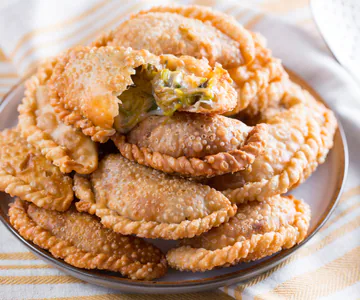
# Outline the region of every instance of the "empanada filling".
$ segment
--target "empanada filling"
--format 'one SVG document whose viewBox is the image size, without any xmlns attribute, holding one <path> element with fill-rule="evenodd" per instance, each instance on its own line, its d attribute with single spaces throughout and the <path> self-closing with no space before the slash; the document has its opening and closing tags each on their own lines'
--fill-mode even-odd
<svg viewBox="0 0 360 300">
<path fill-rule="evenodd" d="M 114 124 L 115 129 L 121 133 L 125 133 L 132 129 L 138 123 L 150 115 L 159 115 L 172 116 L 178 109 L 186 109 L 192 107 L 196 108 L 199 107 L 212 109 L 215 99 L 216 86 L 215 82 L 221 78 L 225 70 L 220 67 L 215 67 L 211 78 L 200 77 L 193 74 L 186 74 L 185 72 L 177 70 L 173 71 L 166 68 L 159 70 L 151 64 L 146 64 L 135 69 L 136 73 L 132 77 L 133 84 L 127 87 L 129 88 L 117 97 L 120 101 L 119 106 L 119 115 L 115 117 Z"/>
</svg>

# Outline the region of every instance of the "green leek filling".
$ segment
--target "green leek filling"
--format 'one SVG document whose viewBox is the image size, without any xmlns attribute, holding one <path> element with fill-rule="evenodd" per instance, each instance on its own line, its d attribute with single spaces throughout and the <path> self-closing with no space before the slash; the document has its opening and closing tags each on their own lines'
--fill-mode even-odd
<svg viewBox="0 0 360 300">
<path fill-rule="evenodd" d="M 163 69 L 159 71 L 153 66 L 149 64 L 138 67 L 134 76 L 132 76 L 133 84 L 117 98 L 120 100 L 119 107 L 119 115 L 115 118 L 114 125 L 116 130 L 122 133 L 126 133 L 150 114 L 157 114 L 171 116 L 181 108 L 187 108 L 200 101 L 202 106 L 211 108 L 211 102 L 214 98 L 213 85 L 214 78 L 209 79 L 192 75 L 184 75 L 184 73 L 179 71 L 171 71 L 168 69 Z"/>
</svg>

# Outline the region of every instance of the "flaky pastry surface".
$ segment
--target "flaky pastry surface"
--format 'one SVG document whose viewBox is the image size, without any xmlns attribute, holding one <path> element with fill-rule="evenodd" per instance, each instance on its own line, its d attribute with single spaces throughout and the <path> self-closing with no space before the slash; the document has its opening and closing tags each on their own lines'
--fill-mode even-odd
<svg viewBox="0 0 360 300">
<path fill-rule="evenodd" d="M 16 129 L 6 129 L 0 133 L 0 190 L 4 191 L 12 196 L 17 196 L 23 200 L 32 202 L 38 206 L 53 210 L 64 211 L 69 208 L 73 199 L 72 183 L 72 179 L 68 176 L 61 173 L 58 167 L 55 166 L 42 155 L 39 150 L 28 144 L 26 140 L 20 137 L 20 132 Z"/>
<path fill-rule="evenodd" d="M 94 141 L 106 142 L 108 138 L 116 132 L 114 122 L 119 113 L 119 106 L 126 100 L 121 97 L 133 92 L 139 93 L 141 97 L 147 98 L 146 103 L 150 110 L 153 105 L 158 105 L 161 110 L 155 113 L 172 114 L 175 110 L 203 113 L 221 113 L 231 110 L 236 104 L 236 93 L 232 86 L 230 76 L 219 64 L 211 69 L 205 60 L 199 61 L 193 58 L 185 57 L 178 58 L 172 55 L 156 56 L 145 50 L 133 50 L 129 48 L 118 48 L 110 47 L 92 48 L 78 46 L 69 50 L 61 56 L 49 81 L 51 103 L 63 121 L 80 129 L 87 135 L 91 136 Z M 135 74 L 142 72 L 136 68 L 145 69 L 142 81 L 133 81 Z M 138 90 L 131 89 L 144 87 L 151 82 L 147 90 Z M 126 97 L 138 97 L 139 95 L 131 94 Z M 128 128 L 116 128 L 121 131 Z M 191 66 L 185 65 L 190 60 Z M 203 77 L 196 76 L 200 73 Z"/>
<path fill-rule="evenodd" d="M 236 173 L 213 178 L 209 184 L 222 191 L 232 202 L 240 203 L 250 200 L 262 200 L 275 195 L 285 193 L 305 180 L 315 170 L 319 163 L 323 162 L 325 157 L 332 145 L 333 136 L 337 127 L 337 122 L 332 112 L 307 94 L 299 87 L 294 85 L 292 90 L 282 99 L 282 105 L 271 109 L 263 116 L 265 121 L 269 126 L 269 140 L 264 152 L 254 162 L 251 167 Z"/>
<path fill-rule="evenodd" d="M 78 212 L 72 208 L 63 213 L 47 210 L 39 208 L 32 204 L 27 205 L 22 201 L 18 199 L 11 206 L 9 210 L 10 222 L 21 235 L 26 239 L 31 241 L 40 247 L 49 251 L 54 257 L 62 259 L 69 264 L 79 268 L 108 270 L 110 271 L 119 272 L 123 275 L 132 279 L 145 280 L 151 280 L 163 276 L 166 271 L 166 263 L 164 255 L 154 246 L 138 238 L 130 236 L 124 236 L 103 227 L 96 217 L 83 213 Z"/>
<path fill-rule="evenodd" d="M 279 103 L 284 93 L 289 80 L 287 75 L 281 63 L 281 60 L 273 57 L 271 50 L 266 47 L 266 39 L 260 34 L 254 33 L 252 34 L 255 44 L 255 57 L 253 61 L 247 65 L 234 68 L 228 70 L 232 79 L 234 80 L 236 90 L 238 94 L 238 98 L 237 105 L 231 112 L 227 112 L 226 115 L 234 115 L 240 113 L 239 117 L 253 118 L 265 111 L 268 107 Z"/>
<path fill-rule="evenodd" d="M 210 270 L 217 267 L 233 265 L 243 261 L 248 261 L 257 260 L 275 253 L 283 249 L 291 248 L 296 244 L 300 243 L 306 236 L 310 220 L 310 209 L 308 205 L 302 201 L 298 200 L 291 196 L 286 197 L 276 196 L 261 202 L 250 202 L 239 205 L 237 214 L 233 217 L 228 222 L 201 235 L 192 239 L 185 239 L 179 248 L 171 249 L 167 254 L 167 259 L 170 266 L 179 270 L 202 271 Z"/>
<path fill-rule="evenodd" d="M 94 141 L 104 142 L 116 132 L 113 127 L 114 119 L 118 114 L 118 105 L 119 101 L 116 96 L 125 90 L 128 86 L 132 84 L 131 75 L 135 73 L 135 68 L 147 62 L 157 63 L 157 59 L 147 51 L 133 52 L 129 49 L 116 49 L 108 47 L 99 49 L 95 49 L 79 46 L 70 49 L 60 57 L 53 74 L 49 82 L 51 102 L 61 119 L 66 123 L 81 129 L 87 135 L 91 136 Z"/>
<path fill-rule="evenodd" d="M 241 170 L 253 162 L 255 158 L 263 152 L 268 139 L 267 125 L 261 124 L 251 128 L 238 120 L 225 117 L 220 115 L 208 116 L 197 114 L 178 113 L 170 118 L 159 116 L 150 116 L 140 123 L 127 136 L 117 135 L 112 138 L 115 144 L 124 156 L 141 164 L 169 173 L 177 173 L 187 176 L 202 176 L 209 177 Z"/>
<path fill-rule="evenodd" d="M 232 17 L 206 7 L 193 5 L 191 6 L 164 6 L 154 7 L 148 10 L 142 11 L 134 15 L 128 20 L 123 23 L 116 29 L 103 35 L 92 44 L 98 47 L 106 45 L 130 47 L 137 49 L 146 49 L 157 55 L 169 53 L 177 56 L 186 55 L 192 56 L 198 58 L 207 58 L 212 66 L 217 62 L 223 65 L 226 69 L 240 66 L 249 63 L 254 59 L 255 53 L 255 49 L 254 42 L 250 33 Z"/>
<path fill-rule="evenodd" d="M 25 86 L 26 86 L 25 95 L 21 104 L 18 108 L 19 114 L 19 128 L 23 137 L 43 154 L 48 159 L 58 166 L 62 172 L 67 173 L 74 171 L 83 174 L 87 174 L 92 172 L 97 168 L 98 160 L 97 148 L 94 142 L 88 137 L 84 135 L 81 131 L 74 128 L 61 122 L 59 117 L 51 106 L 49 97 L 47 83 L 52 74 L 58 59 L 54 58 L 47 61 L 40 66 L 36 74 L 26 81 Z"/>
<path fill-rule="evenodd" d="M 234 19 L 219 12 L 200 6 L 168 7 L 164 6 L 149 9 L 134 15 L 128 20 L 119 25 L 115 30 L 103 35 L 92 44 L 98 47 L 106 45 L 119 46 L 127 46 L 137 49 L 146 49 L 156 54 L 170 53 L 177 56 L 186 55 L 208 59 L 210 64 L 220 63 L 224 68 L 228 70 L 235 84 L 234 85 L 238 93 L 237 105 L 230 111 L 226 112 L 226 115 L 233 115 L 242 111 L 242 116 L 253 117 L 265 110 L 268 106 L 280 101 L 287 75 L 279 59 L 274 58 L 271 52 L 266 46 L 265 38 L 256 33 L 251 33 L 245 29 Z M 248 59 L 243 61 L 241 53 L 247 53 Z"/>
<path fill-rule="evenodd" d="M 101 222 L 106 227 L 123 234 L 135 234 L 141 237 L 171 239 L 177 239 L 195 236 L 227 221 L 236 211 L 235 207 L 231 205 L 230 201 L 219 192 L 205 185 L 170 176 L 155 170 L 134 163 L 119 155 L 112 154 L 104 158 L 99 165 L 99 169 L 91 175 L 90 181 L 78 175 L 75 176 L 75 194 L 81 200 L 76 205 L 79 210 L 94 213 L 101 218 Z"/>
</svg>

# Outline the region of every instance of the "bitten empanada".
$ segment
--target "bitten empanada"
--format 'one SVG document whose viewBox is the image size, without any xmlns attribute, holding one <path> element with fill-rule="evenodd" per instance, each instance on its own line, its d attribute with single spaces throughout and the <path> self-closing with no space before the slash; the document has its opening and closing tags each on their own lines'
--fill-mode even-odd
<svg viewBox="0 0 360 300">
<path fill-rule="evenodd" d="M 20 133 L 17 129 L 6 129 L 0 133 L 0 190 L 4 191 L 12 196 L 18 196 L 19 198 L 33 203 L 40 207 L 53 210 L 64 211 L 69 208 L 73 199 L 72 180 L 69 176 L 62 174 L 59 169 L 43 156 L 41 152 L 28 143 L 25 139 L 21 138 Z"/>
<path fill-rule="evenodd" d="M 21 104 L 18 108 L 19 112 L 19 128 L 23 137 L 31 144 L 39 150 L 48 159 L 58 166 L 62 172 L 67 173 L 74 171 L 83 174 L 88 174 L 92 172 L 97 168 L 98 162 L 98 157 L 97 148 L 94 142 L 79 130 L 72 127 L 61 122 L 50 103 L 47 83 L 52 74 L 57 62 L 56 57 L 47 61 L 40 66 L 36 74 L 26 81 L 26 85 L 25 96 Z"/>
<path fill-rule="evenodd" d="M 217 64 L 213 68 L 208 65 L 207 61 L 184 56 L 178 58 L 172 55 L 156 56 L 145 50 L 136 51 L 129 48 L 117 48 L 111 47 L 91 48 L 78 46 L 69 50 L 60 57 L 49 83 L 52 104 L 62 120 L 66 123 L 82 129 L 85 134 L 91 136 L 94 141 L 104 142 L 116 132 L 126 133 L 147 116 L 152 114 L 163 115 L 172 115 L 176 110 L 208 114 L 223 113 L 234 108 L 236 104 L 236 93 L 232 85 L 232 81 L 227 71 Z"/>
<path fill-rule="evenodd" d="M 213 67 L 217 61 L 227 70 L 234 81 L 234 86 L 238 94 L 237 105 L 230 111 L 226 112 L 226 115 L 235 115 L 241 111 L 243 116 L 253 117 L 265 110 L 268 106 L 279 101 L 286 84 L 287 75 L 279 59 L 273 57 L 271 51 L 266 46 L 265 38 L 259 34 L 248 31 L 232 17 L 205 7 L 196 6 L 162 6 L 139 12 L 110 32 L 101 36 L 92 45 L 99 47 L 108 45 L 113 46 L 127 46 L 137 49 L 145 49 L 157 55 L 166 54 L 172 54 L 177 56 L 188 55 L 198 58 L 206 58 Z"/>
<path fill-rule="evenodd" d="M 104 226 L 122 234 L 134 234 L 140 237 L 170 239 L 179 239 L 198 235 L 225 222 L 236 213 L 236 209 L 225 196 L 210 187 L 183 179 L 170 176 L 160 172 L 130 161 L 118 154 L 113 154 L 106 157 L 100 162 L 99 167 L 88 179 L 75 174 L 75 194 L 81 200 L 75 204 L 78 210 L 97 215 Z"/>
<path fill-rule="evenodd" d="M 72 208 L 63 213 L 52 211 L 37 207 L 32 204 L 28 205 L 24 202 L 18 199 L 11 206 L 9 210 L 10 222 L 14 227 L 25 239 L 29 240 L 40 247 L 49 251 L 54 257 L 62 259 L 69 264 L 79 268 L 107 270 L 115 272 L 119 272 L 123 275 L 132 279 L 143 280 L 151 280 L 163 276 L 167 269 L 165 257 L 159 249 L 139 238 L 121 235 L 103 227 L 96 217 L 83 213 L 78 212 Z"/>
<path fill-rule="evenodd" d="M 266 124 L 260 124 L 254 127 L 250 127 L 238 120 L 229 118 L 219 115 L 212 116 L 187 113 L 177 113 L 170 118 L 162 116 L 151 116 L 142 121 L 126 135 L 116 135 L 112 138 L 122 155 L 141 164 L 169 173 L 176 173 L 186 176 L 197 176 L 208 177 L 242 170 L 253 162 L 255 158 L 262 153 L 266 145 L 268 137 L 268 133 Z"/>
<path fill-rule="evenodd" d="M 237 214 L 226 223 L 199 236 L 181 241 L 181 246 L 170 250 L 167 254 L 167 260 L 169 265 L 174 268 L 184 271 L 204 271 L 219 267 L 233 265 L 242 262 L 257 260 L 273 254 L 283 249 L 291 248 L 296 244 L 300 243 L 306 236 L 310 220 L 310 209 L 308 205 L 302 201 L 298 200 L 291 196 L 286 197 L 276 196 L 263 202 L 250 202 L 239 205 Z"/>
</svg>

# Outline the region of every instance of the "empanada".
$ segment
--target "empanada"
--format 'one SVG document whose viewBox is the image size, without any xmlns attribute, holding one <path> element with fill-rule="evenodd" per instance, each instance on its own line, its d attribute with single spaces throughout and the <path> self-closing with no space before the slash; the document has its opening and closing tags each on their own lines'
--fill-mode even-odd
<svg viewBox="0 0 360 300">
<path fill-rule="evenodd" d="M 67 173 L 75 171 L 81 174 L 88 174 L 92 172 L 97 168 L 98 162 L 98 157 L 97 148 L 94 142 L 79 130 L 72 127 L 61 122 L 50 103 L 47 84 L 58 59 L 54 58 L 48 60 L 39 67 L 37 73 L 25 82 L 25 96 L 21 104 L 18 108 L 19 112 L 19 128 L 23 137 L 31 144 L 39 150 L 48 159 L 58 166 L 62 172 Z"/>
<path fill-rule="evenodd" d="M 219 267 L 233 265 L 241 262 L 257 260 L 273 254 L 283 249 L 288 249 L 301 242 L 306 236 L 310 220 L 310 209 L 308 205 L 302 201 L 298 200 L 291 196 L 286 197 L 276 196 L 263 202 L 250 202 L 239 205 L 237 214 L 233 217 L 228 222 L 201 235 L 192 239 L 183 240 L 179 248 L 171 249 L 167 254 L 167 260 L 169 265 L 174 268 L 184 271 L 204 271 Z"/>
<path fill-rule="evenodd" d="M 97 218 L 84 213 L 77 212 L 74 207 L 62 213 L 39 208 L 32 204 L 28 205 L 24 202 L 18 199 L 11 206 L 9 210 L 10 222 L 14 227 L 25 239 L 29 240 L 40 247 L 49 251 L 54 257 L 62 259 L 69 264 L 79 268 L 90 269 L 98 269 L 119 272 L 123 275 L 132 279 L 143 280 L 151 280 L 163 276 L 167 269 L 165 257 L 159 249 L 139 238 L 121 235 L 103 227 Z"/>
<path fill-rule="evenodd" d="M 213 67 L 217 61 L 227 70 L 235 83 L 235 87 L 238 93 L 237 105 L 225 115 L 234 115 L 243 110 L 242 116 L 254 117 L 272 104 L 271 100 L 277 102 L 281 99 L 287 75 L 279 59 L 274 58 L 271 52 L 266 46 L 265 38 L 259 34 L 248 31 L 232 17 L 205 7 L 193 5 L 195 6 L 162 6 L 139 12 L 110 32 L 101 36 L 92 45 L 99 47 L 107 45 L 116 46 L 127 46 L 137 49 L 145 49 L 155 54 L 172 54 L 177 56 L 188 55 L 198 58 L 206 58 Z"/>
<path fill-rule="evenodd" d="M 192 5 L 190 6 L 166 6 L 154 7 L 148 10 L 139 12 L 131 17 L 114 30 L 101 36 L 92 45 L 98 47 L 107 45 L 116 46 L 131 47 L 138 50 L 142 49 L 146 49 L 157 55 L 166 54 L 172 54 L 177 56 L 186 55 L 192 56 L 196 58 L 206 58 L 213 67 L 217 61 L 226 69 L 232 68 L 247 64 L 253 60 L 255 56 L 255 46 L 251 34 L 232 17 L 203 6 Z"/>
<path fill-rule="evenodd" d="M 236 209 L 224 195 L 208 186 L 171 176 L 130 161 L 120 155 L 111 154 L 101 161 L 98 169 L 91 176 L 90 180 L 75 174 L 75 194 L 81 201 L 75 204 L 79 211 L 85 211 L 98 216 L 104 226 L 122 234 L 134 234 L 140 237 L 170 239 L 178 239 L 198 235 L 225 222 L 236 213 Z"/>
<path fill-rule="evenodd" d="M 177 57 L 170 55 L 156 56 L 145 50 L 136 51 L 129 48 L 115 48 L 111 47 L 91 48 L 78 46 L 69 50 L 59 58 L 59 61 L 49 82 L 52 104 L 62 120 L 66 123 L 82 129 L 85 134 L 91 136 L 94 141 L 104 142 L 116 132 L 126 133 L 148 115 L 171 115 L 177 110 L 208 114 L 222 113 L 232 110 L 236 104 L 236 93 L 233 87 L 229 74 L 218 64 L 212 69 L 205 60 L 198 60 L 189 56 Z"/>
<path fill-rule="evenodd" d="M 186 176 L 197 176 L 208 177 L 242 170 L 253 162 L 255 158 L 262 153 L 266 145 L 268 137 L 267 127 L 264 123 L 254 127 L 250 127 L 238 120 L 229 118 L 219 115 L 212 116 L 187 113 L 178 113 L 170 118 L 162 116 L 150 116 L 141 122 L 125 136 L 117 134 L 112 138 L 122 155 L 141 164 L 169 173 L 176 173 Z"/>
<path fill-rule="evenodd" d="M 240 203 L 251 200 L 262 200 L 272 196 L 285 193 L 302 182 L 315 170 L 319 163 L 322 163 L 332 145 L 333 138 L 337 125 L 333 112 L 314 99 L 297 85 L 293 84 L 291 88 L 282 100 L 279 105 L 266 111 L 262 116 L 262 120 L 269 125 L 269 140 L 263 154 L 257 157 L 251 167 L 239 172 L 212 178 L 208 184 L 223 192 L 233 203 Z"/>
<path fill-rule="evenodd" d="M 20 136 L 20 132 L 16 129 L 6 129 L 0 133 L 0 190 L 4 191 L 12 196 L 18 196 L 20 199 L 32 202 L 38 206 L 53 210 L 64 211 L 69 208 L 73 199 L 72 180 L 69 176 L 62 174 L 59 169 L 48 160 L 35 148 Z"/>
</svg>

